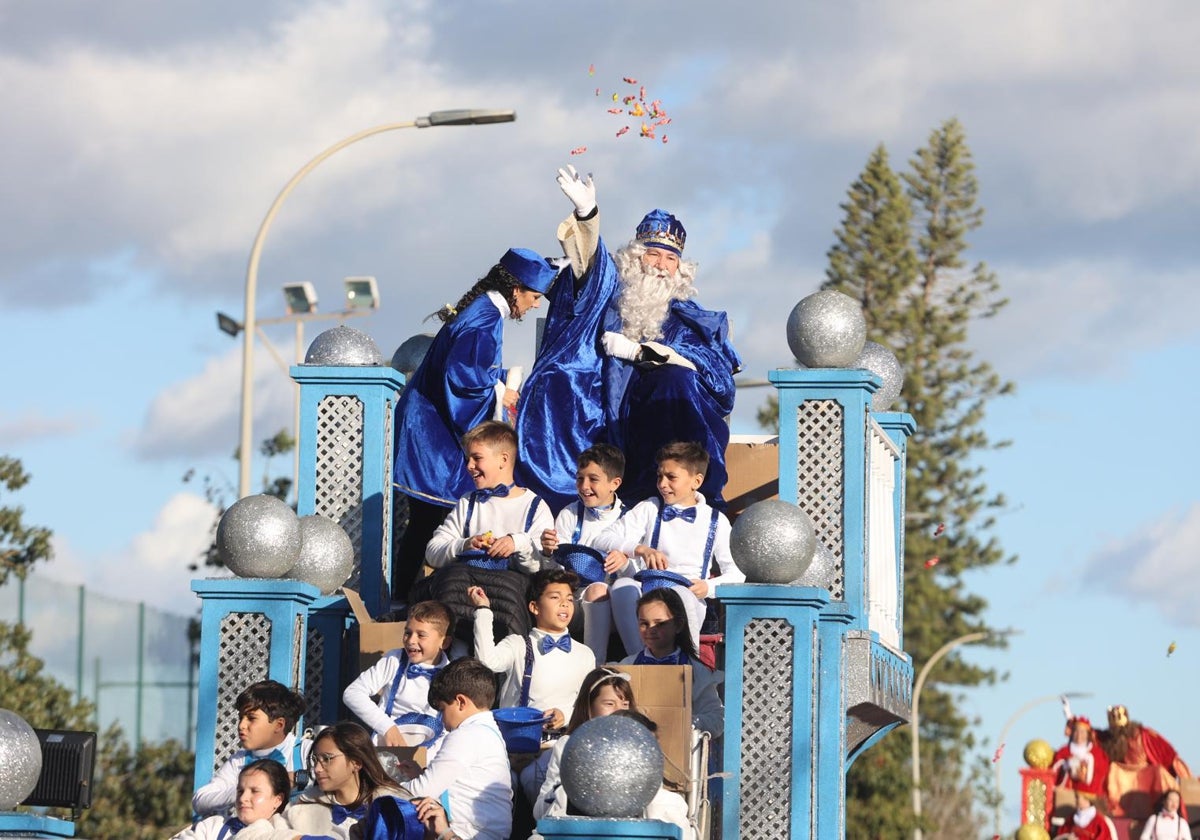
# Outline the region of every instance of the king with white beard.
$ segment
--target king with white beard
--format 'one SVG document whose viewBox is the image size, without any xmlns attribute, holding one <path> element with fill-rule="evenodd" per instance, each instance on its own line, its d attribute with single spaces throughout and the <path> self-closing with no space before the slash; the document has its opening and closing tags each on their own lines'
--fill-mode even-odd
<svg viewBox="0 0 1200 840">
<path fill-rule="evenodd" d="M 694 302 L 696 263 L 682 259 L 687 231 L 672 214 L 654 209 L 638 224 L 634 240 L 610 257 L 600 237 L 594 184 L 570 167 L 559 171 L 558 184 L 575 206 L 575 212 L 560 225 L 557 233 L 569 263 L 552 288 L 541 348 L 522 392 L 517 428 L 521 448 L 519 481 L 560 507 L 575 499 L 575 457 L 594 442 L 611 442 L 626 452 L 627 468 L 620 495 L 631 504 L 656 494 L 656 452 L 672 441 L 699 441 L 712 459 L 700 491 L 714 506 L 723 507 L 721 492 L 726 480 L 724 456 L 730 432 L 725 418 L 732 412 L 735 392 L 733 376 L 742 366 L 730 340 L 726 313 L 702 308 Z"/>
</svg>

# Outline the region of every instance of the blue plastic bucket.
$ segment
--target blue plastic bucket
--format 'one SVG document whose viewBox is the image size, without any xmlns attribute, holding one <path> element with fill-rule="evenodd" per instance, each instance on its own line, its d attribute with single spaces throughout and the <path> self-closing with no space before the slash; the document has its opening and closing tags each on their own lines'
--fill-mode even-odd
<svg viewBox="0 0 1200 840">
<path fill-rule="evenodd" d="M 545 713 L 538 709 L 526 706 L 516 706 L 493 710 L 493 714 L 506 745 L 508 751 L 512 753 L 537 753 L 540 749 Z"/>
<path fill-rule="evenodd" d="M 492 570 L 503 570 L 508 568 L 510 558 L 504 557 L 489 557 L 486 550 L 470 550 L 457 555 L 457 559 L 464 562 L 468 565 L 476 568 Z"/>
</svg>

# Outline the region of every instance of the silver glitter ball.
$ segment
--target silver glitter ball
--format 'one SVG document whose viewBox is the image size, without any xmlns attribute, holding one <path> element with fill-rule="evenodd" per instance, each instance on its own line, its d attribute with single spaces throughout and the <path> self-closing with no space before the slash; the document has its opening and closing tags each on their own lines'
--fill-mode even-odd
<svg viewBox="0 0 1200 840">
<path fill-rule="evenodd" d="M 892 350 L 878 343 L 868 340 L 852 367 L 868 370 L 883 379 L 883 385 L 872 395 L 870 409 L 877 412 L 887 411 L 899 396 L 904 380 L 904 371 Z"/>
<path fill-rule="evenodd" d="M 434 334 L 419 334 L 406 339 L 393 354 L 391 361 L 391 367 L 406 376 L 410 376 L 417 368 L 423 360 L 434 340 Z"/>
<path fill-rule="evenodd" d="M 787 583 L 801 576 L 811 562 L 816 546 L 815 529 L 810 517 L 796 505 L 779 499 L 769 499 L 754 503 L 739 515 L 733 525 L 730 535 L 730 552 L 735 563 L 750 583 Z"/>
<path fill-rule="evenodd" d="M 287 573 L 287 578 L 307 582 L 317 587 L 323 595 L 331 594 L 344 583 L 353 571 L 355 554 L 351 539 L 340 525 L 321 515 L 310 515 L 299 518 L 300 534 L 300 551 L 294 566 Z"/>
<path fill-rule="evenodd" d="M 305 359 L 305 365 L 340 366 L 371 366 L 383 364 L 383 358 L 375 341 L 365 333 L 342 324 L 318 335 L 309 346 Z"/>
<path fill-rule="evenodd" d="M 837 557 L 819 538 L 816 542 L 816 547 L 810 564 L 792 584 L 798 586 L 812 587 L 830 589 L 837 583 L 840 576 Z"/>
<path fill-rule="evenodd" d="M 571 734 L 563 753 L 561 767 L 561 781 L 571 804 L 584 814 L 595 817 L 622 818 L 639 817 L 661 786 L 663 779 L 663 756 L 655 736 L 641 724 L 630 718 L 611 715 L 586 721 Z"/>
<path fill-rule="evenodd" d="M 16 713 L 6 709 L 0 709 L 0 811 L 10 811 L 30 795 L 36 786 L 42 769 L 42 754 L 40 742 L 32 727 Z"/>
<path fill-rule="evenodd" d="M 281 578 L 296 564 L 301 548 L 300 524 L 296 514 L 289 505 L 275 497 L 267 495 L 252 495 L 236 501 L 222 516 L 217 528 L 216 545 L 220 559 L 236 576 L 250 578 Z"/>
<path fill-rule="evenodd" d="M 824 290 L 805 297 L 792 310 L 787 323 L 787 341 L 792 353 L 800 364 L 813 368 L 849 367 L 862 351 L 866 338 L 866 323 L 859 303 L 846 295 L 832 290 Z"/>
</svg>

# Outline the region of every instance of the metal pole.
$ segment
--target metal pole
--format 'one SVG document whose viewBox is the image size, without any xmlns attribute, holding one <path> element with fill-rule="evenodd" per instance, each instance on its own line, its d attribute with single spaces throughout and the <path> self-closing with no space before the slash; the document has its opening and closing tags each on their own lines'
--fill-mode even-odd
<svg viewBox="0 0 1200 840">
<path fill-rule="evenodd" d="M 23 575 L 18 577 L 18 626 L 24 626 L 25 622 L 25 579 Z"/>
<path fill-rule="evenodd" d="M 929 658 L 920 671 L 914 686 L 912 707 L 911 734 L 912 802 L 915 823 L 913 835 L 914 840 L 923 840 L 923 831 L 920 825 L 922 806 L 920 782 L 919 735 L 919 697 L 927 676 L 932 666 L 953 649 L 961 645 L 981 640 L 991 635 L 989 631 L 979 631 L 959 637 L 948 642 L 941 647 Z"/>
<path fill-rule="evenodd" d="M 138 638 L 136 692 L 136 714 L 134 746 L 135 750 L 140 748 L 142 740 L 143 692 L 145 633 L 145 602 L 139 602 L 138 619 Z"/>
<path fill-rule="evenodd" d="M 101 661 L 98 655 L 94 660 L 94 706 L 97 730 L 102 732 L 103 728 L 100 715 Z"/>
<path fill-rule="evenodd" d="M 78 623 L 77 646 L 77 701 L 83 701 L 84 659 L 84 635 L 85 613 L 85 598 L 86 590 L 84 585 L 80 585 L 78 596 Z"/>
<path fill-rule="evenodd" d="M 294 400 L 293 471 L 294 475 L 292 488 L 293 498 L 298 499 L 300 460 L 300 451 L 299 440 L 301 417 L 301 390 L 299 382 L 294 382 Z M 297 365 L 303 363 L 304 324 L 302 320 L 297 320 L 295 324 L 295 361 Z"/>
</svg>

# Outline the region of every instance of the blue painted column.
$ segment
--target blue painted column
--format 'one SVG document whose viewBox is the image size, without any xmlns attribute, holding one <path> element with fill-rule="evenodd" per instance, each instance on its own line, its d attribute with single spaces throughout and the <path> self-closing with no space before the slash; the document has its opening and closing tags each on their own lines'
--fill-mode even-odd
<svg viewBox="0 0 1200 840">
<path fill-rule="evenodd" d="M 584 817 L 568 817 L 564 818 L 544 818 L 538 822 L 538 832 L 547 840 L 623 840 L 627 838 L 639 840 L 682 840 L 682 831 L 678 826 L 660 821 L 607 819 Z"/>
<path fill-rule="evenodd" d="M 357 590 L 373 615 L 388 611 L 390 603 L 393 510 L 392 461 L 394 409 L 404 384 L 404 377 L 388 366 L 340 367 L 294 365 L 290 375 L 301 387 L 300 465 L 298 515 L 320 514 L 337 522 L 348 532 L 356 550 L 356 569 L 347 585 Z"/>
<path fill-rule="evenodd" d="M 308 607 L 321 596 L 317 588 L 301 581 L 236 578 L 193 580 L 192 589 L 202 600 L 202 607 L 194 786 L 208 783 L 215 769 L 240 747 L 237 735 L 238 716 L 234 700 L 249 684 L 270 678 L 303 693 L 307 649 Z"/>
</svg>

